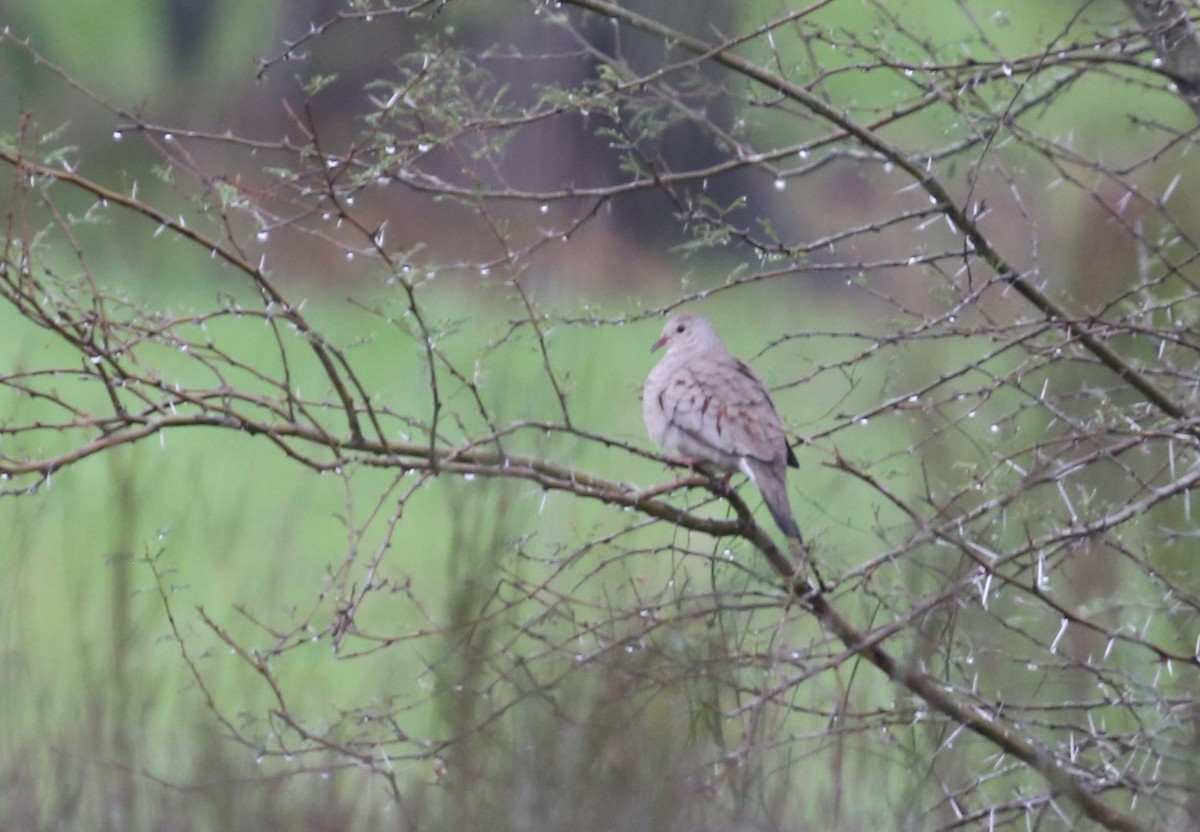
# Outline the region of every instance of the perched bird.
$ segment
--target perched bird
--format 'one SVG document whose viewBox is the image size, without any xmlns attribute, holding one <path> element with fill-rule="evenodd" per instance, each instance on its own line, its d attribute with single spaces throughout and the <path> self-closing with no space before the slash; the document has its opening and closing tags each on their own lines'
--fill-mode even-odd
<svg viewBox="0 0 1200 832">
<path fill-rule="evenodd" d="M 768 391 L 751 367 L 730 353 L 708 320 L 690 312 L 682 312 L 669 319 L 651 351 L 666 347 L 666 353 L 650 373 L 643 388 L 643 415 L 651 439 L 671 453 L 680 455 L 688 463 L 707 463 L 724 473 L 743 472 L 756 484 L 774 520 L 786 536 L 802 544 L 802 538 L 790 506 L 786 484 L 787 466 L 798 467 L 798 462 L 786 440 L 785 431 Z"/>
</svg>

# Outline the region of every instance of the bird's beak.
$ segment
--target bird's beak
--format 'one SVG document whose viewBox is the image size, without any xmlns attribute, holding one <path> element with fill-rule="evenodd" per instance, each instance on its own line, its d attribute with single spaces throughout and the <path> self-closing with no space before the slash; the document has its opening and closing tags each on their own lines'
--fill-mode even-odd
<svg viewBox="0 0 1200 832">
<path fill-rule="evenodd" d="M 667 336 L 664 335 L 654 342 L 650 350 L 652 353 L 662 348 L 668 339 Z"/>
</svg>

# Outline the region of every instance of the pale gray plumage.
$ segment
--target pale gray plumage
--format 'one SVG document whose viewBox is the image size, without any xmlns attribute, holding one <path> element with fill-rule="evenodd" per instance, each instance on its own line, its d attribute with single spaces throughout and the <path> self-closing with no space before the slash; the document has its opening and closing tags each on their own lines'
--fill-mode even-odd
<svg viewBox="0 0 1200 832">
<path fill-rule="evenodd" d="M 767 389 L 749 366 L 731 354 L 708 321 L 692 312 L 682 312 L 670 318 L 651 350 L 666 346 L 666 354 L 650 373 L 643 390 L 643 415 L 650 437 L 658 445 L 693 462 L 705 462 L 726 473 L 742 471 L 755 483 L 778 526 L 789 537 L 801 542 L 801 534 L 792 513 L 786 485 L 787 467 L 799 465 L 786 439 L 785 431 Z"/>
</svg>

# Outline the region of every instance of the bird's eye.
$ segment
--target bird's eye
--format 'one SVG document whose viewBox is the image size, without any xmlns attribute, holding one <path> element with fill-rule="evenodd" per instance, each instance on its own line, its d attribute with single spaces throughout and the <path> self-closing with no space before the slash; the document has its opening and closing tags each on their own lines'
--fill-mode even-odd
<svg viewBox="0 0 1200 832">
<path fill-rule="evenodd" d="M 684 332 L 686 328 L 684 324 L 679 324 L 676 329 L 677 333 L 682 333 Z"/>
</svg>

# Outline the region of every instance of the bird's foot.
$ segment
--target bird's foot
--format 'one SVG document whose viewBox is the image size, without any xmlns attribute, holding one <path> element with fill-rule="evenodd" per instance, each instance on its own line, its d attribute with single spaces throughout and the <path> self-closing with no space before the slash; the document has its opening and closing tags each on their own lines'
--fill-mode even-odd
<svg viewBox="0 0 1200 832">
<path fill-rule="evenodd" d="M 700 461 L 684 456 L 667 456 L 666 459 L 670 466 L 687 468 L 691 471 L 695 472 Z"/>
<path fill-rule="evenodd" d="M 731 492 L 730 483 L 732 474 L 720 474 L 714 472 L 714 468 L 703 460 L 699 460 L 684 456 L 668 457 L 669 464 L 688 469 L 690 473 L 697 474 L 708 478 L 710 488 L 718 496 L 726 496 Z"/>
</svg>

